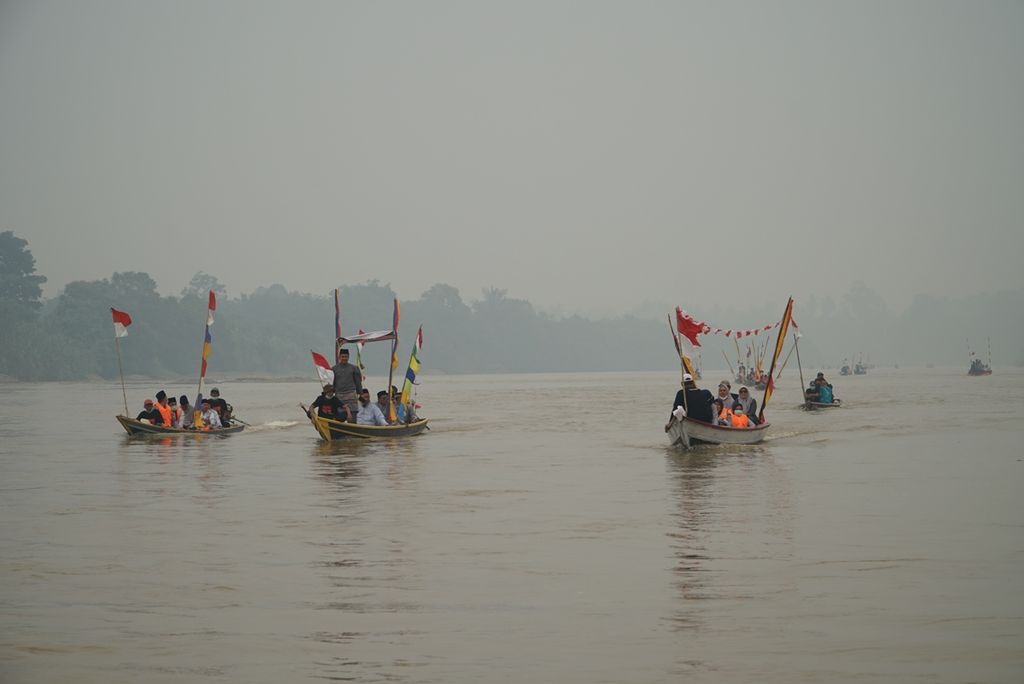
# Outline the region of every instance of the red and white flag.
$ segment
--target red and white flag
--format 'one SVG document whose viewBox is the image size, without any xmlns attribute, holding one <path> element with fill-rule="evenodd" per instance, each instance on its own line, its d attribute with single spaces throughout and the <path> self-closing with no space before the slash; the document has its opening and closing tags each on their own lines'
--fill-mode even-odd
<svg viewBox="0 0 1024 684">
<path fill-rule="evenodd" d="M 111 307 L 111 310 L 115 335 L 116 338 L 125 337 L 127 334 L 127 327 L 131 325 L 132 321 L 131 317 L 125 312 L 119 311 Z"/>
<path fill-rule="evenodd" d="M 334 373 L 326 358 L 319 354 L 311 350 L 313 361 L 322 384 L 323 385 L 333 384 L 334 380 Z"/>
</svg>

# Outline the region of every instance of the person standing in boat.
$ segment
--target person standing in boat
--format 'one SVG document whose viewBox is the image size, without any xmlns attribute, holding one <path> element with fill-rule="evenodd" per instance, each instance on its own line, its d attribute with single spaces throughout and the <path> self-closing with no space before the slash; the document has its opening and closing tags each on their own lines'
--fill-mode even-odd
<svg viewBox="0 0 1024 684">
<path fill-rule="evenodd" d="M 713 423 L 712 405 L 713 397 L 710 391 L 703 389 L 698 389 L 691 374 L 685 373 L 683 377 L 682 388 L 677 392 L 672 405 L 672 412 L 681 407 L 685 407 L 686 415 L 691 419 L 708 423 Z M 674 416 L 670 414 L 670 422 L 664 427 L 667 433 Z"/>
<path fill-rule="evenodd" d="M 364 425 L 386 426 L 388 424 L 383 414 L 378 406 L 370 401 L 370 391 L 366 388 L 362 388 L 359 395 L 359 401 L 360 407 L 356 416 L 356 423 Z"/>
<path fill-rule="evenodd" d="M 316 408 L 318 417 L 336 421 L 352 422 L 352 417 L 348 408 L 340 400 L 337 396 L 333 385 L 329 384 L 323 386 L 322 394 L 314 400 L 306 413 L 312 417 L 312 410 Z"/>
<path fill-rule="evenodd" d="M 359 396 L 363 390 L 362 383 L 362 375 L 358 367 L 349 363 L 349 353 L 347 349 L 341 348 L 338 353 L 338 363 L 333 367 L 334 377 L 334 387 L 338 398 L 348 408 L 351 415 L 357 416 L 359 409 Z"/>
<path fill-rule="evenodd" d="M 751 395 L 747 387 L 743 386 L 739 389 L 737 400 L 734 405 L 743 407 L 743 412 L 750 422 L 756 423 L 757 402 Z"/>
</svg>

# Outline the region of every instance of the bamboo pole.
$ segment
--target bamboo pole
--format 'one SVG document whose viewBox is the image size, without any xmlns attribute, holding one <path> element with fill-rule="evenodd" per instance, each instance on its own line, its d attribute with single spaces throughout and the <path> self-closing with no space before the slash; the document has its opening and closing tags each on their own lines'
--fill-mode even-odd
<svg viewBox="0 0 1024 684">
<path fill-rule="evenodd" d="M 121 357 L 119 347 L 119 339 L 115 334 L 115 345 L 118 359 L 119 373 L 121 383 L 124 402 L 125 414 L 124 414 L 126 418 L 130 417 L 128 412 L 126 392 L 123 374 L 123 370 Z"/>
<path fill-rule="evenodd" d="M 802 373 L 802 365 L 800 361 L 800 358 L 798 346 L 798 342 L 799 335 L 795 335 L 794 340 L 794 347 L 796 351 L 797 358 L 799 371 L 800 375 L 801 389 L 801 396 L 804 400 L 805 407 L 808 401 L 806 397 L 805 390 L 804 381 Z"/>
</svg>

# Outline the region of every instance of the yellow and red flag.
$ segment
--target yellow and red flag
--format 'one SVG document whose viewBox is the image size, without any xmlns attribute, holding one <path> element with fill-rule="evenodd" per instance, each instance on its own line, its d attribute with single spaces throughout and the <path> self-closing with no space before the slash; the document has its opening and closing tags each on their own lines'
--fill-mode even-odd
<svg viewBox="0 0 1024 684">
<path fill-rule="evenodd" d="M 768 380 L 758 416 L 758 422 L 762 422 L 764 413 L 764 409 L 772 395 L 774 388 L 774 370 L 777 360 L 780 355 L 785 343 L 785 339 L 792 316 L 793 304 L 793 299 L 791 296 L 787 303 L 786 308 L 778 329 L 778 335 L 768 375 Z"/>
</svg>

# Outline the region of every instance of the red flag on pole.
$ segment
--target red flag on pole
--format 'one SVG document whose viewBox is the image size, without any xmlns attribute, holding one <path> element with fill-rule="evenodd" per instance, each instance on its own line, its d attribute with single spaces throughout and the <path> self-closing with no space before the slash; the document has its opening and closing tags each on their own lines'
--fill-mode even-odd
<svg viewBox="0 0 1024 684">
<path fill-rule="evenodd" d="M 116 338 L 125 337 L 127 334 L 127 327 L 131 325 L 132 321 L 131 317 L 125 312 L 119 311 L 111 307 L 112 318 L 113 320 L 115 335 Z"/>
</svg>

